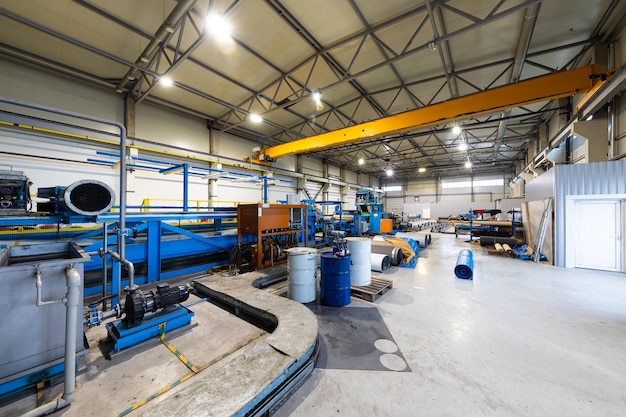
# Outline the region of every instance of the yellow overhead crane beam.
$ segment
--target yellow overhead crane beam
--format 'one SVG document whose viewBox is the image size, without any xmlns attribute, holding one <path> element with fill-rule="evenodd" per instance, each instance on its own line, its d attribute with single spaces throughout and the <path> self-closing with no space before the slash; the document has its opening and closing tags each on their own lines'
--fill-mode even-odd
<svg viewBox="0 0 626 417">
<path fill-rule="evenodd" d="M 594 79 L 598 77 L 596 64 L 584 67 L 538 77 L 431 105 L 375 120 L 263 149 L 258 154 L 258 158 L 255 162 L 266 163 L 280 157 L 307 152 L 379 137 L 386 135 L 449 122 L 475 116 L 492 113 L 528 104 L 550 100 L 587 92 L 593 87 Z"/>
</svg>

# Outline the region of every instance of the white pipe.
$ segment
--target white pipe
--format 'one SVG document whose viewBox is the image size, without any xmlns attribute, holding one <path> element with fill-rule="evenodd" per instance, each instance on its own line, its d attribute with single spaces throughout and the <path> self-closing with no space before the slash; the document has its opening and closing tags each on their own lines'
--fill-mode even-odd
<svg viewBox="0 0 626 417">
<path fill-rule="evenodd" d="M 81 277 L 78 271 L 72 265 L 66 269 L 67 292 L 66 296 L 67 300 L 66 305 L 66 329 L 65 352 L 64 392 L 63 399 L 70 403 L 74 400 L 75 379 L 76 355 L 77 322 L 78 316 L 78 309 L 80 298 L 80 291 Z"/>
<path fill-rule="evenodd" d="M 56 300 L 44 301 L 42 299 L 42 278 L 39 264 L 36 267 L 36 290 L 37 292 L 36 305 L 40 307 L 46 305 L 54 304 L 64 302 L 66 302 L 66 298 Z"/>
<path fill-rule="evenodd" d="M 129 288 L 132 290 L 137 288 L 134 283 L 134 277 L 135 271 L 134 264 L 130 261 L 124 258 L 119 254 L 111 250 L 108 250 L 107 253 L 119 262 L 124 264 L 128 272 L 129 280 Z M 121 274 L 120 279 L 121 281 Z"/>
<path fill-rule="evenodd" d="M 64 382 L 64 393 L 62 397 L 55 401 L 43 405 L 22 415 L 21 417 L 38 417 L 63 408 L 69 406 L 74 399 L 76 362 L 76 342 L 77 330 L 78 308 L 80 297 L 80 291 L 81 277 L 78 271 L 71 265 L 65 270 L 67 291 L 66 295 L 62 301 L 66 304 L 65 345 Z M 38 306 L 40 301 L 41 277 L 39 268 L 37 268 Z M 43 302 L 44 305 L 61 301 Z"/>
<path fill-rule="evenodd" d="M 35 417 L 42 416 L 49 413 L 63 408 L 70 404 L 64 398 L 60 398 L 54 402 L 47 403 L 20 416 L 21 417 Z"/>
</svg>

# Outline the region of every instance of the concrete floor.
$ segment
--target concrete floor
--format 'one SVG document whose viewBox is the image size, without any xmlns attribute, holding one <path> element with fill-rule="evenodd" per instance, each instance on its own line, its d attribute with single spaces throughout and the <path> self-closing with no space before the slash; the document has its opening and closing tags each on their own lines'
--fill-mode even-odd
<svg viewBox="0 0 626 417">
<path fill-rule="evenodd" d="M 352 298 L 351 304 L 340 308 L 320 306 L 319 301 L 305 305 L 315 314 L 319 327 L 321 350 L 316 370 L 274 415 L 278 416 L 465 416 L 626 416 L 626 274 L 560 268 L 488 254 L 485 248 L 464 242 L 468 237 L 434 233 L 432 244 L 421 252 L 416 269 L 393 268 L 374 275 L 393 280 L 393 288 L 372 303 Z M 189 372 L 158 340 L 116 356 L 108 362 L 95 347 L 83 360 L 76 393 L 76 403 L 54 416 L 113 416 Z M 201 373 L 206 389 L 190 380 L 128 415 L 221 416 L 231 413 L 211 406 L 212 391 L 224 393 L 224 385 L 210 382 L 212 373 L 238 381 L 250 377 L 231 367 L 247 357 L 276 353 L 270 334 L 264 336 Z M 169 340 L 195 364 L 204 364 L 260 330 L 205 301 L 192 307 L 194 327 L 168 336 Z M 452 271 L 460 248 L 472 248 L 474 255 L 474 281 L 458 280 Z M 33 408 L 34 398 L 27 396 L 12 404 L 0 407 L 0 416 L 12 416 Z M 87 332 L 92 343 L 103 336 L 103 327 Z M 46 390 L 46 399 L 51 399 L 63 388 L 56 385 Z M 207 396 L 207 403 L 188 412 L 189 405 Z M 250 368 L 250 376 L 271 371 Z"/>
<path fill-rule="evenodd" d="M 372 304 L 353 299 L 349 307 L 377 308 L 393 339 L 376 342 L 380 360 L 390 370 L 332 369 L 317 368 L 301 388 L 276 412 L 275 417 L 324 416 L 493 416 L 626 416 L 626 274 L 560 268 L 488 254 L 485 248 L 465 242 L 468 236 L 433 234 L 433 243 L 421 253 L 416 269 L 392 268 L 379 276 L 393 280 L 393 288 Z M 474 254 L 474 281 L 458 280 L 452 272 L 459 249 L 471 247 Z M 320 331 L 323 336 L 324 322 L 320 320 Z M 407 362 L 404 369 L 401 357 Z"/>
</svg>

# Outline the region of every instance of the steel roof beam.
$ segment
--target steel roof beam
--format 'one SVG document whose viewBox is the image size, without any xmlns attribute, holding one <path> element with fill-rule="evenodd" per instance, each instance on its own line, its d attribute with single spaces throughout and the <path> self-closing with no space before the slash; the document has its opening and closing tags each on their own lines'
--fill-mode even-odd
<svg viewBox="0 0 626 417">
<path fill-rule="evenodd" d="M 578 69 L 539 77 L 513 84 L 439 103 L 372 121 L 265 149 L 261 151 L 260 158 L 273 159 L 280 157 L 362 140 L 379 137 L 389 134 L 445 123 L 478 115 L 491 113 L 525 104 L 550 100 L 557 98 L 585 92 L 592 88 L 590 76 L 594 74 L 594 66 L 589 66 Z"/>
</svg>

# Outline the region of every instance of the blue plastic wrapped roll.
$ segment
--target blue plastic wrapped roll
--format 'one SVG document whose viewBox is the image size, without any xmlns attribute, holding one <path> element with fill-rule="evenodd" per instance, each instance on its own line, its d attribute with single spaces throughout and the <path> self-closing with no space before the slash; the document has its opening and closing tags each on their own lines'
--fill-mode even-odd
<svg viewBox="0 0 626 417">
<path fill-rule="evenodd" d="M 461 279 L 466 279 L 471 280 L 473 277 L 473 255 L 471 250 L 467 249 L 462 249 L 459 253 L 454 271 L 456 276 Z"/>
</svg>

